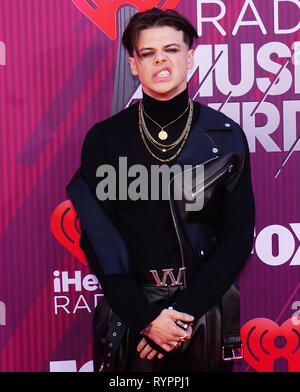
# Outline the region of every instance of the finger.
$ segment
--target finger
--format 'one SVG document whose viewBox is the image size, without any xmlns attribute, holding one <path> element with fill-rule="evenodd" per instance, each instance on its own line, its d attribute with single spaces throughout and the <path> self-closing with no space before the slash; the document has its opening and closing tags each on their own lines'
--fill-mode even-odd
<svg viewBox="0 0 300 392">
<path fill-rule="evenodd" d="M 174 349 L 178 349 L 182 344 L 184 342 L 177 342 L 177 343 L 174 347 Z"/>
<path fill-rule="evenodd" d="M 192 322 L 194 319 L 195 318 L 191 315 L 185 313 L 179 312 L 173 309 L 174 310 L 169 310 L 170 312 L 170 317 L 174 320 L 180 320 L 184 322 Z"/>
<path fill-rule="evenodd" d="M 181 343 L 180 341 L 173 341 L 172 343 L 168 343 L 171 348 L 171 349 L 175 349 L 178 348 Z"/>
<path fill-rule="evenodd" d="M 176 320 L 176 325 L 184 329 L 185 330 L 188 328 L 189 324 L 185 323 L 180 320 Z"/>
<path fill-rule="evenodd" d="M 187 340 L 191 339 L 193 330 L 192 329 L 190 326 L 185 332 L 184 335 L 179 338 L 179 340 L 180 344 L 186 342 Z"/>
<path fill-rule="evenodd" d="M 188 329 L 184 329 L 180 327 L 174 322 L 170 326 L 168 330 L 168 335 L 164 337 L 163 341 L 168 344 L 174 341 L 178 341 L 180 339 L 186 338 Z"/>
<path fill-rule="evenodd" d="M 169 352 L 173 350 L 173 347 L 170 347 L 170 345 L 165 343 L 161 344 L 160 343 L 161 348 L 162 348 L 167 352 Z"/>
<path fill-rule="evenodd" d="M 180 341 L 184 340 L 189 336 L 189 332 L 188 330 L 184 330 L 180 328 L 176 331 L 176 335 L 175 333 L 174 336 L 172 340 L 174 340 L 175 337 L 175 340 Z"/>
<path fill-rule="evenodd" d="M 160 359 L 164 357 L 164 354 L 159 353 L 158 355 L 158 359 Z"/>
<path fill-rule="evenodd" d="M 147 355 L 147 359 L 150 360 L 152 360 L 154 358 L 157 353 L 157 351 L 152 349 L 152 351 Z"/>
<path fill-rule="evenodd" d="M 146 339 L 145 341 L 145 338 L 142 338 L 137 347 L 137 351 L 140 352 L 144 349 L 143 348 L 147 345 Z"/>
<path fill-rule="evenodd" d="M 150 352 L 151 350 L 152 352 L 152 348 L 147 344 L 141 352 L 140 354 L 140 358 L 145 358 Z"/>
<path fill-rule="evenodd" d="M 183 337 L 182 335 L 182 338 L 180 338 L 181 341 L 185 341 L 191 339 L 193 330 L 190 326 L 186 331 L 185 334 L 187 336 Z"/>
<path fill-rule="evenodd" d="M 182 334 L 178 337 L 178 341 L 180 342 L 183 342 L 187 340 L 189 336 L 189 331 L 187 330 L 185 330 L 183 334 L 181 333 Z"/>
<path fill-rule="evenodd" d="M 193 331 L 192 327 L 188 327 L 187 331 L 188 329 L 188 335 L 186 339 L 189 340 L 192 336 Z"/>
</svg>

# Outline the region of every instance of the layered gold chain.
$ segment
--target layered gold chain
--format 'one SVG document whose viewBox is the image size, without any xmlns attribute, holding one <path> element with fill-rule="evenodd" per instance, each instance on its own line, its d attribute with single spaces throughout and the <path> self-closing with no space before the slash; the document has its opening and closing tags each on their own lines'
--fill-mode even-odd
<svg viewBox="0 0 300 392">
<path fill-rule="evenodd" d="M 143 119 L 142 107 L 142 103 L 140 100 L 139 107 L 139 129 L 141 137 L 149 153 L 156 159 L 162 162 L 168 162 L 176 158 L 182 150 L 185 144 L 190 132 L 192 122 L 194 105 L 193 107 L 193 101 L 189 98 L 189 105 L 190 109 L 188 119 L 183 131 L 179 138 L 173 143 L 169 145 L 164 145 L 156 141 L 150 134 Z M 164 159 L 160 158 L 153 153 L 147 143 L 146 137 L 153 146 L 158 149 L 164 153 L 169 151 L 176 147 L 181 141 L 181 143 L 176 153 L 172 156 L 168 158 Z"/>
<path fill-rule="evenodd" d="M 168 134 L 165 130 L 165 129 L 177 121 L 186 113 L 190 106 L 191 99 L 189 98 L 187 107 L 186 108 L 183 113 L 182 113 L 176 118 L 167 124 L 163 126 L 162 126 L 159 124 L 147 114 L 142 104 L 142 117 L 145 128 L 146 129 L 147 129 L 146 126 L 143 116 L 143 114 L 145 114 L 147 118 L 148 118 L 160 128 L 160 132 L 159 132 L 158 136 L 160 140 L 165 140 L 168 138 Z"/>
</svg>

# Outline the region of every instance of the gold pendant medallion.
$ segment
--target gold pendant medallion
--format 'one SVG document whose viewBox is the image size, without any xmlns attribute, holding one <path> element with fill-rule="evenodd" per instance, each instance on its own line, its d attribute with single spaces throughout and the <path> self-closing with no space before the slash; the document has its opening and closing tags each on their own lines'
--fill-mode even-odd
<svg viewBox="0 0 300 392">
<path fill-rule="evenodd" d="M 158 136 L 160 140 L 166 140 L 168 137 L 167 131 L 166 133 L 163 129 L 161 132 L 160 131 Z"/>
</svg>

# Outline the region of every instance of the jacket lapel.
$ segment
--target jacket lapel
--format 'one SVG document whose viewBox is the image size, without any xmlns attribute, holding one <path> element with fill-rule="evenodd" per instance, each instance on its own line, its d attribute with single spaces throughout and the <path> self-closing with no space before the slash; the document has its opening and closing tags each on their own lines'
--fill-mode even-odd
<svg viewBox="0 0 300 392">
<path fill-rule="evenodd" d="M 219 146 L 217 146 L 209 136 L 202 124 L 200 118 L 199 118 L 196 123 L 192 129 L 189 137 L 181 153 L 177 159 L 176 163 L 182 166 L 186 165 L 190 165 L 195 166 L 206 162 L 218 156 L 221 152 Z"/>
</svg>

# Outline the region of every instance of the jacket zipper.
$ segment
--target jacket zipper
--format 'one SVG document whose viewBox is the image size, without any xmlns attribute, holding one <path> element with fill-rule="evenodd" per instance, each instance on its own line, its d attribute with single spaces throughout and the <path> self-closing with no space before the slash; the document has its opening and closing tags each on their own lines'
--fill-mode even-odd
<svg viewBox="0 0 300 392">
<path fill-rule="evenodd" d="M 176 176 L 175 175 L 171 181 L 170 180 L 169 187 L 169 201 L 171 214 L 176 233 L 180 249 L 182 266 L 184 268 L 186 268 L 185 265 L 184 261 L 183 250 L 181 241 L 175 215 L 172 205 L 171 200 L 170 193 L 170 185 Z M 180 175 L 181 175 L 191 170 L 193 170 L 199 166 L 206 164 L 219 158 L 219 156 L 216 156 L 206 161 L 200 165 L 198 165 L 193 168 L 185 170 L 182 174 L 177 174 Z M 184 273 L 184 285 L 185 289 L 187 287 L 186 282 L 186 276 Z"/>
<path fill-rule="evenodd" d="M 195 190 L 197 191 L 191 193 L 192 198 L 193 198 L 200 192 L 210 187 L 213 183 L 215 181 L 222 177 L 226 172 L 228 172 L 230 173 L 234 166 L 235 165 L 231 164 L 225 168 L 215 177 L 211 180 L 205 185 L 198 190 Z"/>
</svg>

